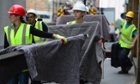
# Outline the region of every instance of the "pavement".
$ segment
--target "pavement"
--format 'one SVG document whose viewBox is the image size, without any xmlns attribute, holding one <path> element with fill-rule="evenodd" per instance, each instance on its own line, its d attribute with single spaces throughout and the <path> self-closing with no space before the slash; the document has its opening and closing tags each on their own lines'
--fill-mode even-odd
<svg viewBox="0 0 140 84">
<path fill-rule="evenodd" d="M 128 74 L 118 74 L 118 70 L 119 71 L 121 70 L 120 66 L 119 68 L 116 68 L 112 67 L 110 63 L 112 61 L 110 59 L 106 59 L 104 62 L 104 78 L 102 79 L 100 84 L 132 84 L 135 79 L 135 71 L 134 66 L 132 67 Z"/>
</svg>

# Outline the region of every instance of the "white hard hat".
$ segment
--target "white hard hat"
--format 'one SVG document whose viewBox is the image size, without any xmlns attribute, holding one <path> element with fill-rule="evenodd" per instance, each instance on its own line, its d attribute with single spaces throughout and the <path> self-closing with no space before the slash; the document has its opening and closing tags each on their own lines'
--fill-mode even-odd
<svg viewBox="0 0 140 84">
<path fill-rule="evenodd" d="M 89 12 L 89 7 L 86 6 L 86 12 L 90 13 Z"/>
<path fill-rule="evenodd" d="M 86 6 L 82 3 L 76 3 L 73 8 L 73 10 L 78 10 L 87 12 L 86 11 Z"/>
<path fill-rule="evenodd" d="M 33 9 L 31 9 L 27 11 L 27 14 L 32 13 L 36 15 L 37 17 L 37 12 Z"/>
</svg>

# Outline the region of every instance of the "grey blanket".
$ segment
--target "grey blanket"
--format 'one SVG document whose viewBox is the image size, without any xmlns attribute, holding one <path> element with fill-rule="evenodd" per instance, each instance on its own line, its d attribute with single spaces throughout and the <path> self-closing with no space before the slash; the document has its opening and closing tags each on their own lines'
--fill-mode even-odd
<svg viewBox="0 0 140 84">
<path fill-rule="evenodd" d="M 97 21 L 93 21 L 95 22 L 89 22 L 79 25 L 78 24 L 72 25 L 62 25 L 50 26 L 49 28 L 49 32 L 56 33 L 58 33 L 59 34 L 67 37 L 76 35 L 81 34 L 88 34 L 89 36 L 86 40 L 83 46 L 81 51 L 82 55 L 82 57 L 80 63 L 80 77 L 84 79 L 86 79 L 94 84 L 99 84 L 101 79 L 101 68 L 99 64 L 99 60 L 100 61 L 104 59 L 103 51 L 100 44 L 97 42 L 101 35 L 100 28 L 102 27 L 99 27 L 99 22 Z"/>
<path fill-rule="evenodd" d="M 3 57 L 3 53 L 4 54 L 10 52 L 10 53 L 16 51 L 20 51 L 20 50 L 24 51 L 24 53 L 29 70 L 30 74 L 33 79 L 38 80 L 50 82 L 54 81 L 63 84 L 78 84 L 79 82 L 79 68 L 81 57 L 81 49 L 83 44 L 85 40 L 85 36 L 81 35 L 77 35 L 79 36 L 70 37 L 69 36 L 67 45 L 62 45 L 62 42 L 59 40 L 50 41 L 44 44 L 39 44 L 25 45 L 14 47 L 10 47 L 6 49 L 2 50 L 1 49 L 0 56 L 0 63 L 2 63 L 4 64 L 0 64 L 0 84 L 6 84 L 11 77 L 15 74 L 20 72 L 22 70 L 27 68 L 25 62 L 18 58 L 16 57 L 25 57 L 20 52 L 19 56 L 13 56 L 17 54 L 15 52 L 13 55 L 6 58 Z M 8 59 L 13 58 L 12 63 L 10 63 L 9 64 Z M 3 65 L 7 63 L 7 67 Z M 17 64 L 14 63 L 18 62 L 17 63 Z M 12 64 L 13 66 L 13 67 L 11 66 Z M 3 62 L 1 61 L 4 61 L 4 63 Z M 5 56 L 7 56 L 6 54 Z M 9 72 L 8 70 L 9 68 Z M 26 66 L 23 66 L 24 65 Z M 12 67 L 9 67 L 10 66 Z"/>
<path fill-rule="evenodd" d="M 84 19 L 86 22 L 97 21 L 99 22 L 99 25 L 101 38 L 105 38 L 103 39 L 108 40 L 110 39 L 109 31 L 110 31 L 109 23 L 104 15 L 86 15 L 85 14 Z M 66 22 L 75 20 L 74 16 L 72 15 L 65 15 L 58 17 L 56 23 L 56 25 L 59 25 L 66 24 Z"/>
<path fill-rule="evenodd" d="M 81 54 L 81 49 L 83 44 L 85 40 L 85 37 L 84 39 L 83 35 L 82 35 L 75 37 L 74 35 L 73 39 L 69 39 L 71 38 L 69 37 L 67 45 L 62 45 L 62 42 L 57 40 L 52 42 L 48 42 L 46 46 L 45 44 L 39 45 L 25 46 L 19 49 L 25 50 L 24 51 L 26 57 L 27 63 L 27 65 L 28 65 L 31 77 L 36 80 L 40 80 L 50 82 L 54 82 L 52 81 L 59 82 L 61 84 L 78 84 L 79 82 L 79 70 L 80 60 L 82 55 Z"/>
<path fill-rule="evenodd" d="M 102 52 L 102 50 L 100 44 L 97 43 L 98 39 L 100 36 L 100 31 L 99 22 L 90 22 L 79 25 L 75 24 L 76 25 L 62 25 L 49 27 L 49 31 L 54 33 L 58 33 L 67 37 L 72 36 L 74 36 L 80 34 L 87 34 L 90 36 L 85 40 L 87 41 L 84 41 L 81 39 L 76 37 L 75 40 L 70 40 L 73 42 L 69 42 L 67 45 L 63 46 L 62 45 L 61 41 L 55 40 L 57 41 L 52 41 L 45 44 L 40 45 L 34 44 L 35 45 L 21 46 L 17 46 L 16 48 L 12 49 L 12 51 L 19 50 L 23 50 L 24 52 L 31 77 L 36 80 L 48 81 L 48 82 L 52 81 L 59 82 L 62 84 L 78 84 L 79 82 L 79 75 L 81 79 L 82 78 L 86 79 L 94 84 L 100 84 L 101 76 L 101 68 L 98 62 L 102 60 L 104 58 Z M 13 69 L 15 68 L 10 68 L 13 72 L 8 71 L 5 73 L 9 74 L 10 72 L 10 74 L 19 69 L 19 67 L 14 70 Z M 1 71 L 5 72 L 4 71 L 1 67 L 0 70 L 0 74 L 3 74 L 3 75 L 0 75 L 1 77 L 2 78 L 3 78 L 4 75 L 5 74 L 1 73 Z M 9 62 L 9 65 L 12 65 L 12 63 L 10 64 Z M 2 80 L 2 79 L 1 80 L 0 78 L 0 83 Z M 82 50 L 81 48 L 82 45 Z M 6 83 L 1 83 L 4 84 Z M 98 48 L 98 52 L 97 50 Z"/>
</svg>

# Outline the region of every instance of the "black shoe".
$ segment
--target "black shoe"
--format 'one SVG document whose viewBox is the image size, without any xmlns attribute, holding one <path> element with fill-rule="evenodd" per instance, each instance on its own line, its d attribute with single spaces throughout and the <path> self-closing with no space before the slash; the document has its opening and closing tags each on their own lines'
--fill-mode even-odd
<svg viewBox="0 0 140 84">
<path fill-rule="evenodd" d="M 132 68 L 130 67 L 128 67 L 127 66 L 126 71 L 128 71 Z"/>
<path fill-rule="evenodd" d="M 119 71 L 118 74 L 128 74 L 128 71 Z"/>
</svg>

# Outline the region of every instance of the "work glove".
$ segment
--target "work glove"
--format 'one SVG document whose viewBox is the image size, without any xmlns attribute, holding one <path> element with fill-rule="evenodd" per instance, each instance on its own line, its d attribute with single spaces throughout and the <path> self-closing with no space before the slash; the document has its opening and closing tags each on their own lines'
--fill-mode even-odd
<svg viewBox="0 0 140 84">
<path fill-rule="evenodd" d="M 65 37 L 58 34 L 54 34 L 54 38 L 59 39 L 64 43 L 62 44 L 66 44 L 67 42 L 67 38 L 65 38 Z"/>
</svg>

